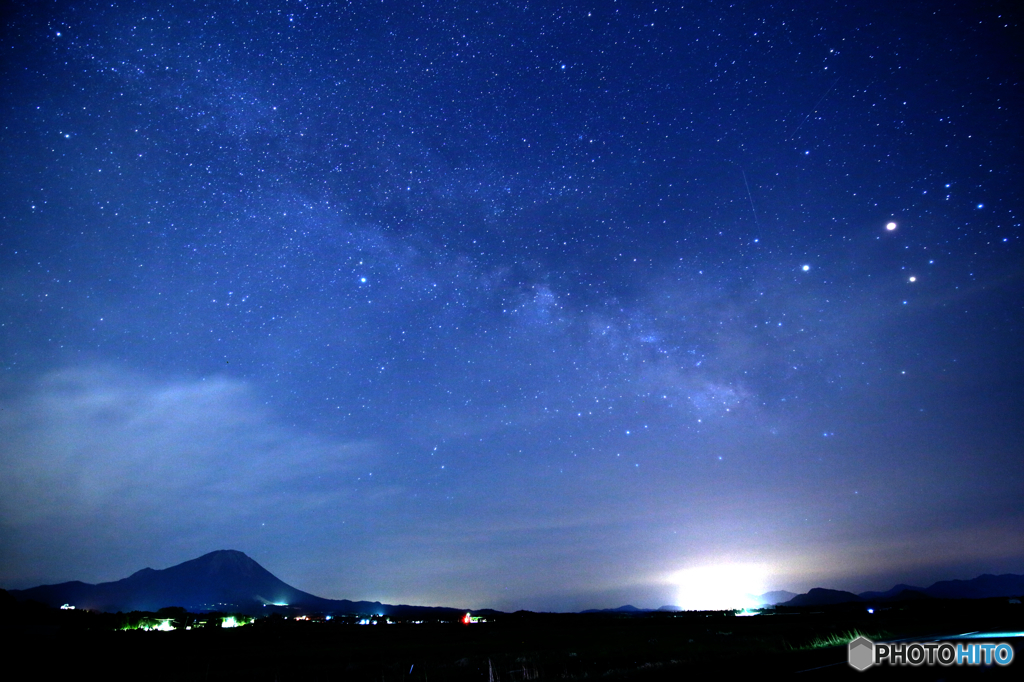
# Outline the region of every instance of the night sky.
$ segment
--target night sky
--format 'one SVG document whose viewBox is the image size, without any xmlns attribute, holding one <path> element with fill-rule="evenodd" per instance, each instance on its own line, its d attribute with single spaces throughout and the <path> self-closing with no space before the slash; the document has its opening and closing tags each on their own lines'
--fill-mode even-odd
<svg viewBox="0 0 1024 682">
<path fill-rule="evenodd" d="M 120 579 L 145 566 L 163 568 L 221 548 L 244 551 L 284 581 L 323 597 L 512 610 L 705 605 L 724 576 L 747 593 L 820 586 L 857 591 L 1024 570 L 1024 202 L 1021 16 L 1012 2 L 590 2 L 22 2 L 5 5 L 0 56 L 0 586 Z"/>
</svg>

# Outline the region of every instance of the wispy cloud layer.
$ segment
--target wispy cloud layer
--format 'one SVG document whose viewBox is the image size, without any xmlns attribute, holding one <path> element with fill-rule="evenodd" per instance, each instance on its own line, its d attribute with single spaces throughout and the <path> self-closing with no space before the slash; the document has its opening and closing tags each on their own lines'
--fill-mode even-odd
<svg viewBox="0 0 1024 682">
<path fill-rule="evenodd" d="M 232 547 L 266 519 L 311 512 L 344 503 L 349 489 L 342 480 L 355 464 L 373 457 L 373 447 L 365 443 L 334 441 L 300 433 L 275 419 L 246 383 L 226 377 L 160 383 L 110 368 L 63 369 L 46 375 L 18 397 L 4 402 L 0 420 L 5 437 L 0 445 L 0 520 L 14 546 L 31 553 L 36 545 L 51 546 L 53 537 L 75 529 L 86 536 L 75 538 L 73 552 L 103 553 L 113 541 L 119 550 L 143 555 L 152 538 L 184 540 L 206 537 Z M 92 534 L 96 528 L 105 529 L 102 536 Z"/>
</svg>

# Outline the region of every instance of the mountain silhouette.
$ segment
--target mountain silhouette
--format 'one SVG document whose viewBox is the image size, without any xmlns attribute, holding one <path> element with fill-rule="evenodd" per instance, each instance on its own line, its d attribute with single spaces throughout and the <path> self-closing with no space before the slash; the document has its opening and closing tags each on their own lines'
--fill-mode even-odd
<svg viewBox="0 0 1024 682">
<path fill-rule="evenodd" d="M 930 599 L 976 599 L 1006 597 L 1019 597 L 1024 595 L 1024 575 L 1009 574 L 999 575 L 985 574 L 970 580 L 951 580 L 937 582 L 927 588 L 899 584 L 884 592 L 871 591 L 858 594 L 820 588 L 814 588 L 807 593 L 798 595 L 788 601 L 782 603 L 781 606 L 816 606 L 855 602 L 885 602 Z"/>
<path fill-rule="evenodd" d="M 822 588 L 813 588 L 807 593 L 798 595 L 788 601 L 783 603 L 784 606 L 811 606 L 830 605 L 860 601 L 860 597 L 856 594 L 844 591 L 834 590 Z"/>
<path fill-rule="evenodd" d="M 858 595 L 861 599 L 871 601 L 883 601 L 898 600 L 900 595 L 907 591 L 924 594 L 925 588 L 913 586 L 905 584 L 897 584 L 889 590 L 883 592 L 873 591 L 863 592 Z"/>
<path fill-rule="evenodd" d="M 289 586 L 241 551 L 219 550 L 162 570 L 144 568 L 121 580 L 96 584 L 74 581 L 7 592 L 19 601 L 32 600 L 54 607 L 69 604 L 79 608 L 110 612 L 149 611 L 175 606 L 194 612 L 216 611 L 257 615 L 276 613 L 309 613 L 437 617 L 461 616 L 467 610 L 455 608 L 383 604 L 379 602 L 325 599 Z M 997 576 L 986 574 L 970 580 L 951 580 L 938 582 L 927 588 L 900 584 L 884 592 L 853 593 L 819 588 L 798 595 L 782 592 L 765 594 L 776 599 L 793 596 L 781 606 L 817 606 L 843 603 L 900 601 L 932 598 L 945 599 L 971 599 L 1001 597 L 1019 597 L 1024 595 L 1024 575 L 1006 574 Z M 628 613 L 646 611 L 627 604 L 618 608 L 588 611 Z M 476 614 L 496 613 L 489 609 Z M 673 611 L 678 607 L 661 607 Z"/>
<path fill-rule="evenodd" d="M 371 615 L 386 615 L 414 611 L 462 613 L 456 609 L 383 605 L 377 602 L 324 599 L 297 589 L 283 582 L 245 554 L 234 550 L 218 550 L 163 570 L 145 568 L 124 579 L 95 585 L 76 581 L 21 590 L 9 590 L 17 600 L 31 599 L 55 607 L 68 604 L 83 608 L 109 612 L 124 611 L 155 611 L 163 607 L 178 606 L 194 612 L 218 611 L 262 615 L 277 612 L 303 611 Z"/>
<path fill-rule="evenodd" d="M 795 593 L 783 590 L 778 590 L 765 593 L 757 597 L 759 603 L 767 606 L 779 604 L 787 601 L 797 596 Z"/>
<path fill-rule="evenodd" d="M 594 613 L 641 613 L 650 611 L 650 609 L 640 609 L 630 604 L 628 604 L 616 608 L 596 609 L 590 609 L 579 612 L 582 613 L 589 614 Z"/>
<path fill-rule="evenodd" d="M 971 580 L 951 580 L 938 582 L 923 591 L 927 595 L 937 598 L 983 598 L 1020 596 L 1024 595 L 1024 575 L 1007 574 L 999 575 L 984 574 Z"/>
</svg>

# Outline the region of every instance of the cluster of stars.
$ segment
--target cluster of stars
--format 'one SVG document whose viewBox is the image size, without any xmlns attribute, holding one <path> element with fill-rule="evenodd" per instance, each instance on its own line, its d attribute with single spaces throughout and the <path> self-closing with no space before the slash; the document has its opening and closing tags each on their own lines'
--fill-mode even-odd
<svg viewBox="0 0 1024 682">
<path fill-rule="evenodd" d="M 81 10 L 60 3 L 24 3 L 14 13 L 4 88 L 0 326 L 10 415 L 28 403 L 40 410 L 0 450 L 0 472 L 41 468 L 85 467 L 32 489 L 17 476 L 0 476 L 0 499 L 48 499 L 54 515 L 78 512 L 105 536 L 151 547 L 151 537 L 191 538 L 195 527 L 186 514 L 131 513 L 161 527 L 127 524 L 105 487 L 71 500 L 72 481 L 117 480 L 120 460 L 159 442 L 186 467 L 137 466 L 161 509 L 219 509 L 217 494 L 241 479 L 254 498 L 282 500 L 258 539 L 246 537 L 233 510 L 212 515 L 209 538 L 243 538 L 277 557 L 302 556 L 315 545 L 369 567 L 382 552 L 394 563 L 384 572 L 411 599 L 462 586 L 438 565 L 420 572 L 419 556 L 491 557 L 482 584 L 509 565 L 547 566 L 568 527 L 587 576 L 641 554 L 650 565 L 718 547 L 743 552 L 770 536 L 788 551 L 878 532 L 879 547 L 910 547 L 901 525 L 935 528 L 948 509 L 999 526 L 999 512 L 964 506 L 1001 481 L 957 477 L 966 441 L 1009 483 L 1021 483 L 1018 428 L 1012 423 L 1019 375 L 1020 183 L 1013 59 L 991 64 L 984 55 L 1010 39 L 983 7 L 962 9 L 977 22 L 871 4 L 852 14 L 781 7 L 606 7 L 583 12 L 543 2 L 523 8 L 482 3 L 276 8 L 260 3 L 143 9 L 118 4 Z M 48 423 L 41 406 L 58 406 L 85 428 L 71 464 L 30 425 Z M 4 515 L 15 545 L 70 533 Z M 346 589 L 383 590 L 380 574 L 358 568 Z M 671 547 L 659 543 L 660 526 L 684 529 Z M 530 568 L 523 579 L 540 595 L 546 578 Z M 938 501 L 905 495 L 904 479 Z M 856 507 L 829 492 L 858 490 Z M 150 433 L 143 443 L 120 441 L 124 433 Z M 991 379 L 1004 389 L 974 396 Z"/>
</svg>

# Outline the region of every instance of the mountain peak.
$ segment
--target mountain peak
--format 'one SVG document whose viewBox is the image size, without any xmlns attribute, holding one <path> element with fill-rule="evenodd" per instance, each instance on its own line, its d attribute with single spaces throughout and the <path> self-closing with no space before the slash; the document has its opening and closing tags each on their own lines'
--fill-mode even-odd
<svg viewBox="0 0 1024 682">
<path fill-rule="evenodd" d="M 845 591 L 822 588 L 812 588 L 808 593 L 798 595 L 781 605 L 786 606 L 812 606 L 831 605 L 862 601 L 861 597 L 855 594 Z"/>
<path fill-rule="evenodd" d="M 223 549 L 210 552 L 185 563 L 197 562 L 206 563 L 229 563 L 240 564 L 255 563 L 257 562 L 241 551 L 228 549 Z"/>
<path fill-rule="evenodd" d="M 237 550 L 217 550 L 191 560 L 160 570 L 145 568 L 122 580 L 96 585 L 83 584 L 74 588 L 59 586 L 39 592 L 41 588 L 26 591 L 26 596 L 48 603 L 72 603 L 80 607 L 106 611 L 129 610 L 154 611 L 165 606 L 181 606 L 194 611 L 229 610 L 263 613 L 267 604 L 303 604 L 320 605 L 326 601 L 287 585 L 247 555 Z"/>
<path fill-rule="evenodd" d="M 265 569 L 257 562 L 239 550 L 217 550 L 165 570 L 172 570 L 181 567 L 187 567 L 192 570 L 200 569 L 215 573 L 229 572 L 247 575 L 267 573 Z"/>
<path fill-rule="evenodd" d="M 244 553 L 236 550 L 218 550 L 164 569 L 143 569 L 122 580 L 95 585 L 77 582 L 40 586 L 26 590 L 9 591 L 18 600 L 33 599 L 55 607 L 66 603 L 81 608 L 110 612 L 123 611 L 156 611 L 163 607 L 178 606 L 196 612 L 222 611 L 264 615 L 286 609 L 312 612 L 331 613 L 385 614 L 389 613 L 446 614 L 461 617 L 466 610 L 441 607 L 392 606 L 374 602 L 325 599 L 302 591 L 285 583 Z"/>
<path fill-rule="evenodd" d="M 215 550 L 199 557 L 196 560 L 208 559 L 218 557 L 229 557 L 254 561 L 244 553 L 238 550 L 228 549 L 222 549 L 220 550 Z"/>
</svg>

